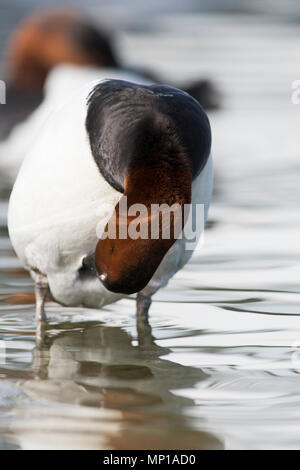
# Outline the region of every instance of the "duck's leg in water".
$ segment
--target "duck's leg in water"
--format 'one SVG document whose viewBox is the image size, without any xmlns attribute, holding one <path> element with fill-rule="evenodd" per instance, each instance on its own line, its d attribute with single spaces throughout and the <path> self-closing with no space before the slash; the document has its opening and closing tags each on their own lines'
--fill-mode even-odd
<svg viewBox="0 0 300 470">
<path fill-rule="evenodd" d="M 152 300 L 151 301 L 151 296 L 147 296 L 140 293 L 138 293 L 136 300 L 136 309 L 137 319 L 143 319 L 143 318 L 147 319 L 148 317 L 149 308 L 150 308 Z"/>
<path fill-rule="evenodd" d="M 138 293 L 136 301 L 136 322 L 139 346 L 151 346 L 155 345 L 151 327 L 148 321 L 149 316 L 148 313 L 152 301 L 150 296 L 146 296 L 140 293 Z"/>
<path fill-rule="evenodd" d="M 45 301 L 48 291 L 48 281 L 46 276 L 39 273 L 36 273 L 35 278 L 35 287 L 36 309 L 36 320 L 38 324 L 43 321 L 47 321 L 47 319 L 44 306 L 45 306 Z"/>
</svg>

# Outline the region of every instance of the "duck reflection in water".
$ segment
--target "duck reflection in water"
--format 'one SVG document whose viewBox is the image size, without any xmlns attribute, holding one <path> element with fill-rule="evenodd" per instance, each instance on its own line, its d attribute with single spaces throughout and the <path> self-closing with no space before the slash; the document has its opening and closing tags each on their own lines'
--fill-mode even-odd
<svg viewBox="0 0 300 470">
<path fill-rule="evenodd" d="M 196 422 L 185 414 L 186 409 L 194 405 L 193 400 L 174 394 L 174 390 L 193 387 L 208 376 L 201 369 L 179 365 L 164 358 L 171 350 L 157 345 L 148 321 L 145 317 L 137 322 L 137 339 L 133 337 L 121 327 L 110 326 L 97 322 L 73 323 L 69 322 L 53 325 L 42 324 L 38 333 L 32 366 L 34 373 L 34 379 L 21 382 L 22 388 L 34 401 L 48 406 L 37 406 L 19 410 L 12 428 L 12 433 L 22 448 L 33 448 L 128 449 L 203 449 L 222 448 L 222 444 L 217 437 L 199 429 L 199 417 Z"/>
</svg>

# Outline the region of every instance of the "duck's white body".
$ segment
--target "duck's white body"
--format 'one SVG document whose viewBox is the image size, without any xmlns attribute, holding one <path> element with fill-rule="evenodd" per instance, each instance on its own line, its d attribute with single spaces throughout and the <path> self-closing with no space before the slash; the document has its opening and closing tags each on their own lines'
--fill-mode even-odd
<svg viewBox="0 0 300 470">
<path fill-rule="evenodd" d="M 103 211 L 107 204 L 115 206 L 122 195 L 109 184 L 100 173 L 91 151 L 85 126 L 87 110 L 87 98 L 96 83 L 92 83 L 85 86 L 51 114 L 46 121 L 40 134 L 35 140 L 23 163 L 12 192 L 9 205 L 8 221 L 9 233 L 14 249 L 25 266 L 33 272 L 37 271 L 47 276 L 51 293 L 56 300 L 65 305 L 81 305 L 97 308 L 120 299 L 122 295 L 110 292 L 101 284 L 98 278 L 80 279 L 78 274 L 83 258 L 95 249 L 99 236 L 99 225 L 107 215 Z M 184 240 L 177 240 L 165 256 L 150 282 L 142 292 L 150 296 L 165 284 L 190 258 L 192 251 L 185 251 Z M 211 156 L 205 166 L 192 185 L 192 203 L 205 204 L 205 218 L 206 218 L 212 190 L 213 174 Z"/>
<path fill-rule="evenodd" d="M 64 103 L 70 96 L 84 85 L 93 81 L 99 81 L 108 78 L 113 78 L 147 84 L 150 81 L 140 75 L 115 68 L 85 66 L 67 65 L 57 65 L 49 74 L 45 86 L 45 97 L 42 103 L 29 116 L 26 120 L 16 125 L 12 130 L 7 138 L 0 143 L 0 165 L 1 181 L 8 186 L 12 186 L 15 180 L 22 163 L 25 157 L 30 151 L 32 146 L 49 115 Z"/>
</svg>

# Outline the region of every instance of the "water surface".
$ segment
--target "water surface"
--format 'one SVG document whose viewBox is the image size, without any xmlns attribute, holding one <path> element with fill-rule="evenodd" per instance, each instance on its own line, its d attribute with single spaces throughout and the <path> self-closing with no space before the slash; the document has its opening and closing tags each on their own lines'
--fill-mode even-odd
<svg viewBox="0 0 300 470">
<path fill-rule="evenodd" d="M 7 197 L 0 202 L 0 339 L 4 340 L 0 354 L 0 431 L 2 448 L 163 449 L 221 449 L 300 448 L 300 321 L 299 294 L 300 290 L 299 145 L 300 107 L 290 104 L 291 81 L 300 78 L 300 40 L 298 28 L 262 19 L 234 16 L 186 14 L 161 16 L 156 25 L 156 34 L 123 32 L 121 44 L 127 61 L 143 63 L 161 71 L 166 79 L 182 80 L 202 75 L 213 76 L 223 94 L 223 110 L 211 115 L 216 176 L 216 188 L 203 248 L 166 288 L 156 295 L 151 309 L 150 324 L 136 327 L 134 299 L 125 299 L 100 311 L 77 308 L 64 308 L 53 303 L 46 304 L 49 321 L 42 344 L 36 344 L 32 282 L 14 255 L 6 232 Z"/>
</svg>

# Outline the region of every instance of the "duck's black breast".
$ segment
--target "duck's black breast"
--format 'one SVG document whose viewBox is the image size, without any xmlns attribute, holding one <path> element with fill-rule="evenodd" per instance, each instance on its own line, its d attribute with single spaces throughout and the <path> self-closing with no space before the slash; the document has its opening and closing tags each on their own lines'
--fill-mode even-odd
<svg viewBox="0 0 300 470">
<path fill-rule="evenodd" d="M 10 86 L 8 86 L 6 90 L 6 104 L 0 104 L 0 141 L 5 140 L 16 125 L 24 121 L 39 105 L 43 99 L 43 93 L 38 91 L 23 91 Z"/>
<path fill-rule="evenodd" d="M 119 80 L 107 80 L 96 85 L 89 96 L 86 123 L 86 127 L 93 156 L 101 173 L 110 184 L 120 192 L 124 192 L 124 179 L 127 172 L 132 168 L 156 164 L 170 158 L 170 154 L 184 154 L 189 160 L 193 179 L 197 177 L 205 165 L 210 153 L 211 141 L 211 133 L 208 118 L 199 103 L 186 93 L 178 89 L 164 85 L 142 85 Z M 172 162 L 176 163 L 176 157 Z"/>
</svg>

